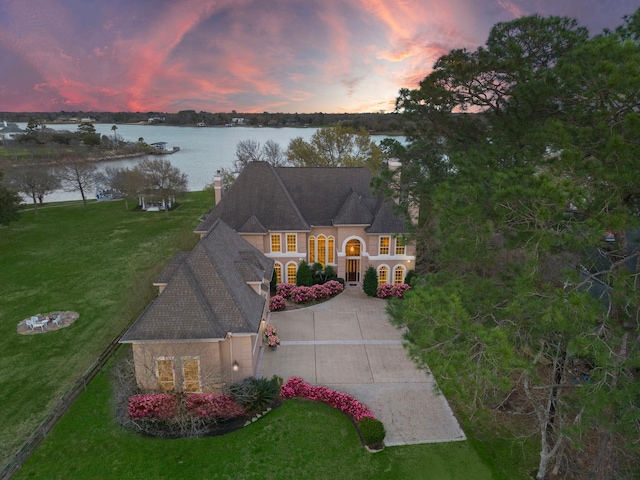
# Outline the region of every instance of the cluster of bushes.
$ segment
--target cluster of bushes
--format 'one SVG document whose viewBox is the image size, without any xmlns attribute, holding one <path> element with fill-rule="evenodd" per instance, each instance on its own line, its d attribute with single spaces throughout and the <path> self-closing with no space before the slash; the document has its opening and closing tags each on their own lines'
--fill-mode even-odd
<svg viewBox="0 0 640 480">
<path fill-rule="evenodd" d="M 310 286 L 319 284 L 323 284 L 332 280 L 337 281 L 344 285 L 344 280 L 338 277 L 333 267 L 328 264 L 325 268 L 319 263 L 315 263 L 311 265 L 304 261 L 302 261 L 297 269 L 296 280 L 296 286 Z"/>
<path fill-rule="evenodd" d="M 396 285 L 388 284 L 384 284 L 377 287 L 376 293 L 376 297 L 384 299 L 393 297 L 402 298 L 405 292 L 411 289 L 409 285 L 405 283 Z"/>
<path fill-rule="evenodd" d="M 291 377 L 282 385 L 280 394 L 283 399 L 294 398 L 305 398 L 310 400 L 323 402 L 339 410 L 351 418 L 355 423 L 358 428 L 361 437 L 364 443 L 368 446 L 381 449 L 386 433 L 383 423 L 376 419 L 368 407 L 353 397 L 345 393 L 334 390 L 324 386 L 314 386 L 297 377 Z"/>
<path fill-rule="evenodd" d="M 225 393 L 168 393 L 136 394 L 129 397 L 127 404 L 127 426 L 137 431 L 154 436 L 175 438 L 180 437 L 194 437 L 230 431 L 241 427 L 249 414 L 262 411 L 272 406 L 278 401 L 282 380 L 275 376 L 271 379 L 249 377 L 240 382 L 227 387 Z"/>
<path fill-rule="evenodd" d="M 282 386 L 281 391 L 281 395 L 283 399 L 299 397 L 311 400 L 324 402 L 333 407 L 338 409 L 356 421 L 366 417 L 375 418 L 367 406 L 348 394 L 336 391 L 324 386 L 314 386 L 297 377 L 290 377 Z"/>
<path fill-rule="evenodd" d="M 289 283 L 281 284 L 277 286 L 275 295 L 270 299 L 270 311 L 284 310 L 286 305 L 285 300 L 287 299 L 297 304 L 301 304 L 328 299 L 342 292 L 344 288 L 342 284 L 335 280 L 331 280 L 323 284 L 317 284 L 310 286 L 299 286 Z"/>
</svg>

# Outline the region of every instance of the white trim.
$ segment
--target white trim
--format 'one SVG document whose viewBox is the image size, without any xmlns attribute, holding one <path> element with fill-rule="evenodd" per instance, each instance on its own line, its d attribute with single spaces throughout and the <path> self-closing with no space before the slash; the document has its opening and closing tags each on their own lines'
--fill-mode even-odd
<svg viewBox="0 0 640 480">
<path fill-rule="evenodd" d="M 414 261 L 416 256 L 408 255 L 372 255 L 368 258 L 373 261 L 393 261 L 398 262 L 405 261 Z"/>
<path fill-rule="evenodd" d="M 378 238 L 378 246 L 377 250 L 378 256 L 390 256 L 392 255 L 391 238 L 392 240 L 391 235 L 379 235 Z M 387 248 L 388 252 L 387 254 L 383 254 L 381 253 L 382 245 L 382 241 L 385 237 L 388 241 Z"/>
<path fill-rule="evenodd" d="M 365 240 L 361 237 L 357 235 L 351 235 L 343 240 L 341 247 L 341 251 L 337 252 L 339 257 L 343 257 L 347 256 L 346 253 L 346 246 L 349 241 L 354 239 L 359 240 L 361 244 L 360 253 L 360 257 L 369 256 L 367 248 L 367 244 Z"/>
<path fill-rule="evenodd" d="M 384 267 L 386 267 L 387 271 L 387 278 L 385 283 L 389 284 L 390 282 L 389 281 L 392 273 L 392 269 L 389 265 L 385 264 L 381 264 L 376 267 L 376 271 L 378 278 L 378 285 L 382 285 L 379 283 L 380 275 L 380 269 Z"/>
<path fill-rule="evenodd" d="M 296 279 L 297 277 L 297 270 L 299 265 L 294 261 L 288 261 L 285 267 L 286 278 L 286 282 L 284 283 L 292 283 L 289 279 L 289 265 L 293 264 L 296 268 Z"/>
</svg>

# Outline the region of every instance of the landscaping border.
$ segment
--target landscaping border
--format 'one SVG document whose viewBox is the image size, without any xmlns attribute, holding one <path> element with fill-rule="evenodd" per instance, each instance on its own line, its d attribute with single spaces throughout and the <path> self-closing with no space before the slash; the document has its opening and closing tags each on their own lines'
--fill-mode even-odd
<svg viewBox="0 0 640 480">
<path fill-rule="evenodd" d="M 49 412 L 45 418 L 24 443 L 20 447 L 17 452 L 13 454 L 0 471 L 0 480 L 8 480 L 18 471 L 47 435 L 56 424 L 68 410 L 82 392 L 86 390 L 87 386 L 91 381 L 103 368 L 109 359 L 113 356 L 120 346 L 119 340 L 130 327 L 126 327 L 121 333 L 117 335 L 81 378 L 76 381 Z"/>
</svg>

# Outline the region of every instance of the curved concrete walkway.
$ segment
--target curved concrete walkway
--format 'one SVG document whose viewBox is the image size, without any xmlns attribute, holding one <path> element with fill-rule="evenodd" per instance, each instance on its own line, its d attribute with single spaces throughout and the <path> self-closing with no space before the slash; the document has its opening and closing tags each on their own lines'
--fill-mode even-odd
<svg viewBox="0 0 640 480">
<path fill-rule="evenodd" d="M 369 297 L 359 290 L 347 290 L 333 299 L 318 305 L 302 309 L 271 313 L 270 323 L 274 324 L 282 345 L 275 351 L 268 350 L 261 352 L 257 375 L 269 378 L 274 374 L 286 379 L 292 376 L 297 376 L 312 384 L 321 384 L 349 394 L 366 404 L 384 424 L 387 431 L 385 442 L 387 446 L 464 440 L 465 436 L 443 395 L 437 393 L 435 381 L 430 373 L 418 369 L 408 357 L 402 345 L 402 332 L 389 324 L 385 310 L 386 301 Z"/>
</svg>

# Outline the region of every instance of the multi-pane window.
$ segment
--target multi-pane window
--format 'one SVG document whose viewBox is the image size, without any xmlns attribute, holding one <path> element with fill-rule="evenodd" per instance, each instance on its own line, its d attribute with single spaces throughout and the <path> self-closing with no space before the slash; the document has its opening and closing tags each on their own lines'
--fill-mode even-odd
<svg viewBox="0 0 640 480">
<path fill-rule="evenodd" d="M 329 235 L 328 240 L 328 251 L 327 260 L 329 264 L 333 264 L 335 263 L 334 250 L 335 249 L 334 242 L 334 237 Z"/>
<path fill-rule="evenodd" d="M 200 392 L 200 363 L 198 358 L 184 358 L 183 361 L 183 370 L 184 392 Z"/>
<path fill-rule="evenodd" d="M 389 255 L 390 251 L 390 237 L 388 236 L 381 236 L 379 240 L 379 255 Z"/>
<path fill-rule="evenodd" d="M 271 252 L 275 253 L 277 252 L 281 252 L 281 235 L 279 234 L 271 234 Z"/>
<path fill-rule="evenodd" d="M 297 266 L 295 263 L 289 263 L 287 266 L 287 282 L 290 283 L 295 284 L 296 282 Z"/>
<path fill-rule="evenodd" d="M 287 252 L 296 252 L 297 250 L 297 235 L 295 234 L 287 234 L 286 238 L 287 240 Z"/>
<path fill-rule="evenodd" d="M 282 266 L 281 264 L 276 262 L 274 265 L 274 270 L 276 277 L 276 284 L 281 284 L 282 282 Z"/>
<path fill-rule="evenodd" d="M 405 253 L 405 240 L 403 236 L 398 236 L 396 239 L 396 243 L 395 254 L 398 255 L 404 255 Z"/>
<path fill-rule="evenodd" d="M 388 283 L 389 275 L 389 268 L 385 266 L 381 266 L 378 271 L 378 285 L 382 285 Z"/>
<path fill-rule="evenodd" d="M 158 382 L 158 386 L 160 390 L 172 391 L 175 387 L 173 359 L 169 358 L 158 358 L 156 361 L 157 372 Z"/>
<path fill-rule="evenodd" d="M 319 262 L 324 268 L 326 265 L 326 238 L 324 235 L 320 235 L 317 237 L 318 255 L 317 262 Z"/>
<path fill-rule="evenodd" d="M 394 285 L 396 285 L 404 283 L 405 275 L 405 270 L 403 266 L 398 266 L 394 267 L 394 282 L 393 280 Z"/>
<path fill-rule="evenodd" d="M 309 250 L 308 254 L 309 258 L 309 263 L 311 264 L 315 263 L 315 237 L 309 237 Z"/>
</svg>

